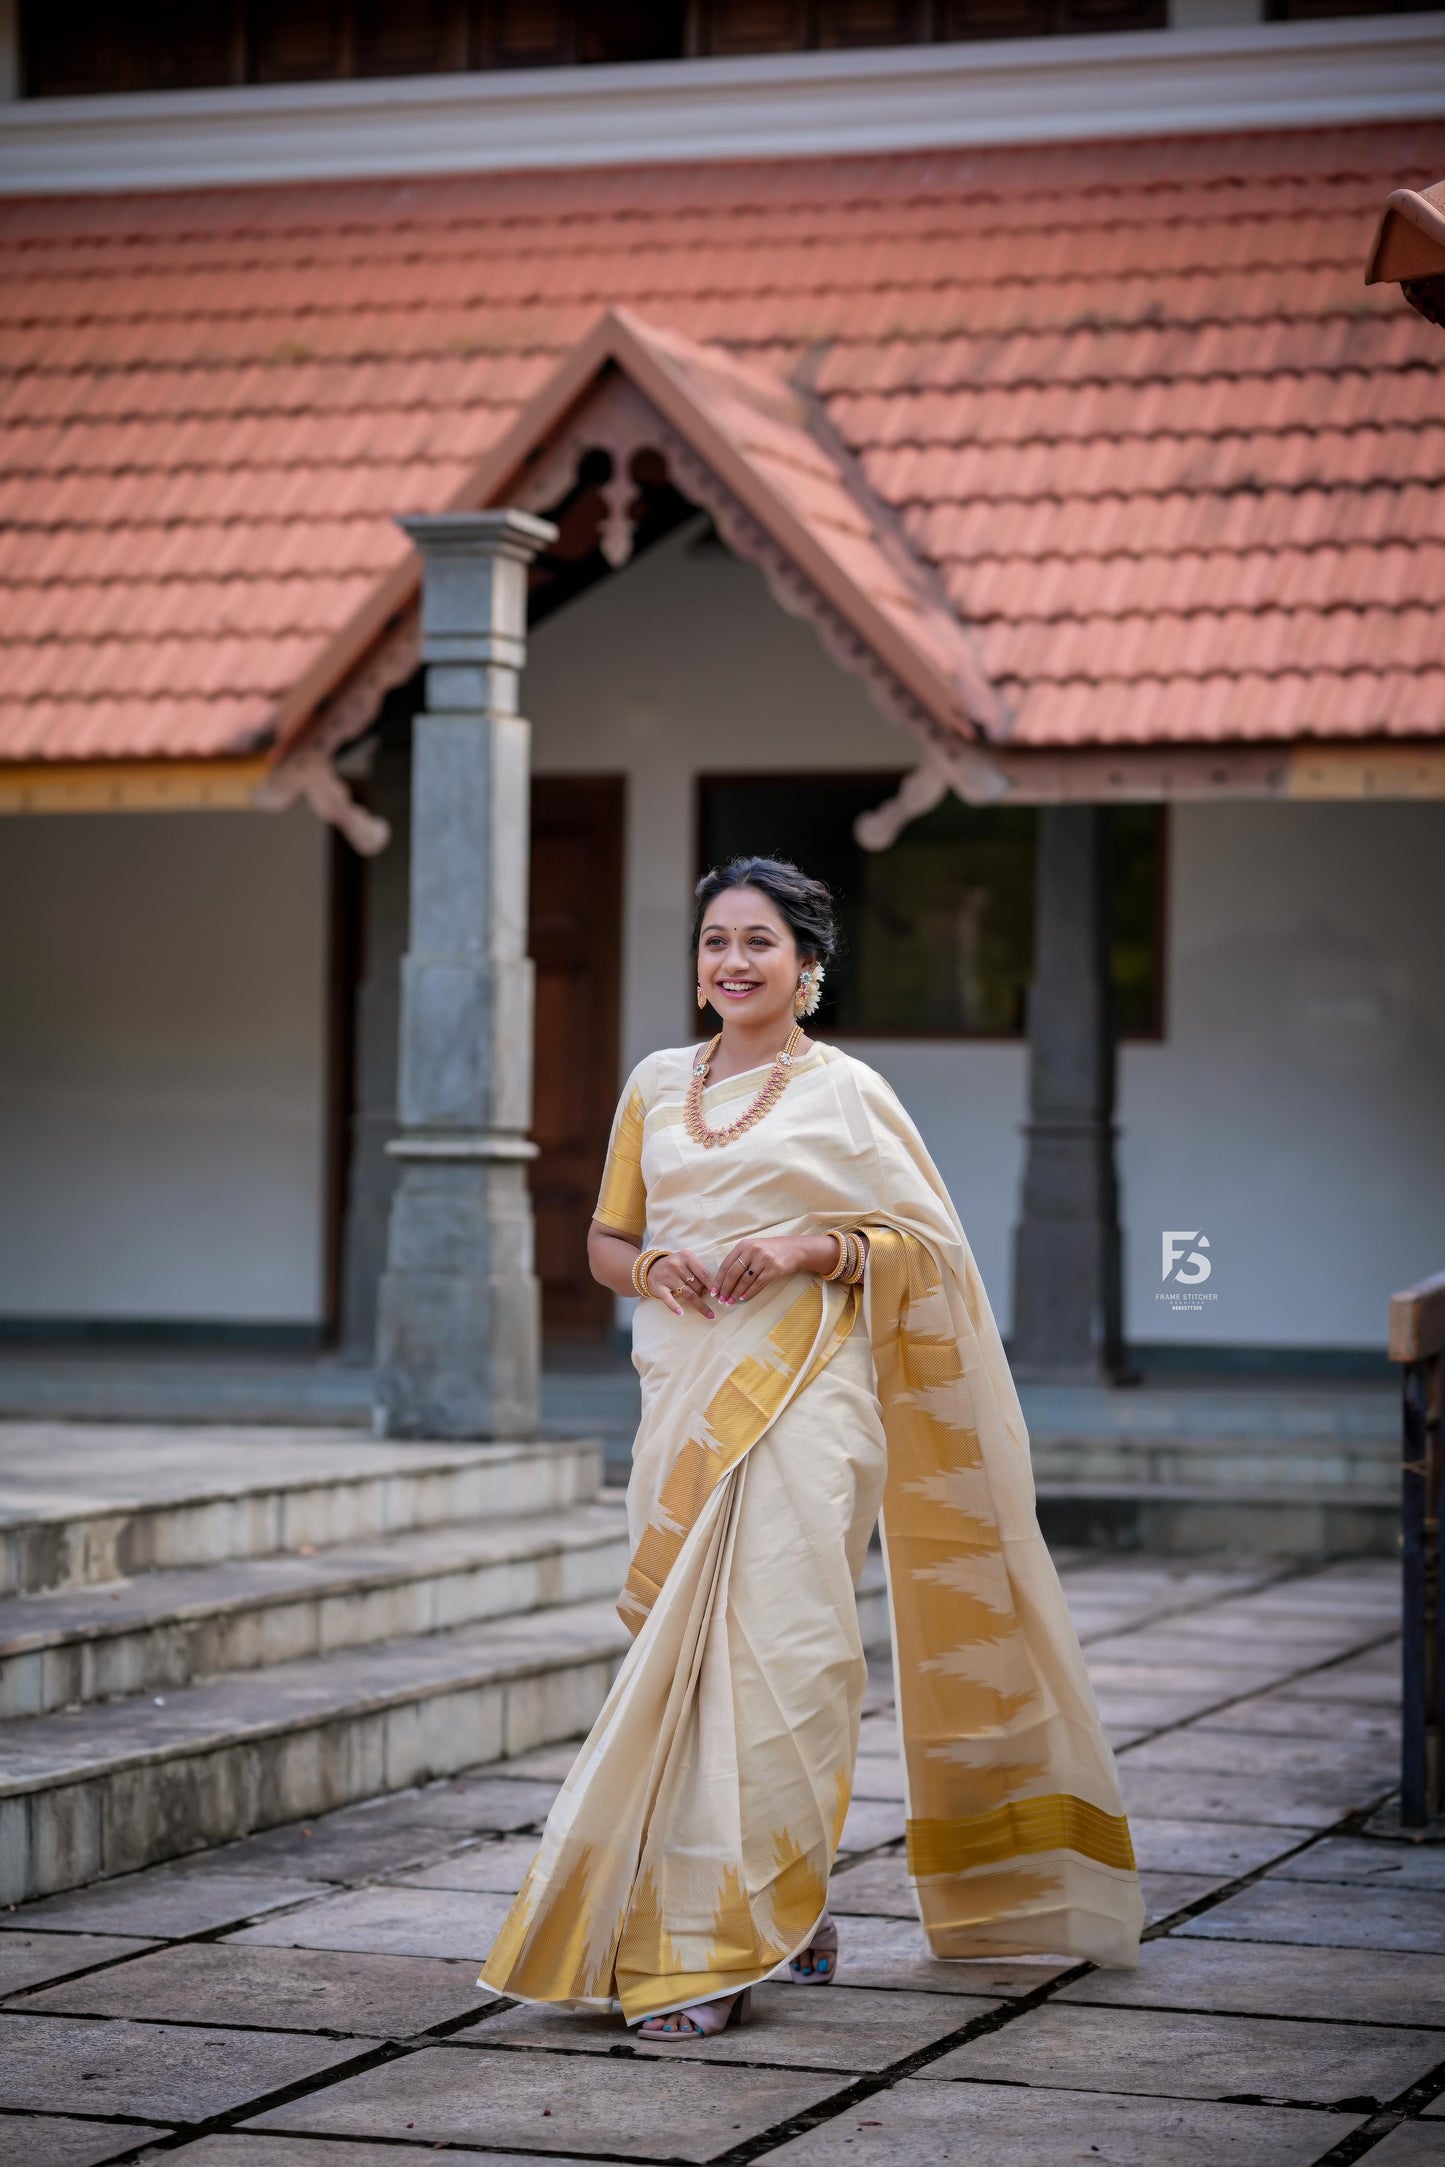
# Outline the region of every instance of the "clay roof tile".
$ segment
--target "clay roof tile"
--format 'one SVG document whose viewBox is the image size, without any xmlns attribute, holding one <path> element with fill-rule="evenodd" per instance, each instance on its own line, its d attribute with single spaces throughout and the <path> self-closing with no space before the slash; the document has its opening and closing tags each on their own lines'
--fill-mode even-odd
<svg viewBox="0 0 1445 2167">
<path fill-rule="evenodd" d="M 9 200 L 0 210 L 0 758 L 214 757 L 267 740 L 285 692 L 410 558 L 394 515 L 450 503 L 608 308 L 635 308 L 736 457 L 860 600 L 941 680 L 982 654 L 1021 745 L 1445 732 L 1445 421 L 1437 331 L 1360 277 L 1371 230 L 1391 189 L 1423 190 L 1439 161 L 1432 127 L 1394 125 L 912 154 Z"/>
</svg>

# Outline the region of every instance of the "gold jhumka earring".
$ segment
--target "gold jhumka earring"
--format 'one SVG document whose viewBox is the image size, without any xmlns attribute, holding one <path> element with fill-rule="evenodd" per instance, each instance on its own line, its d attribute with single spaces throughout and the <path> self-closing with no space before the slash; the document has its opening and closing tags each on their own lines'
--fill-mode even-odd
<svg viewBox="0 0 1445 2167">
<path fill-rule="evenodd" d="M 699 980 L 697 987 L 697 1005 L 700 1011 L 706 1007 L 706 1000 Z"/>
<path fill-rule="evenodd" d="M 824 974 L 824 966 L 819 962 L 804 969 L 800 975 L 797 992 L 793 1003 L 795 1016 L 799 1018 L 809 1017 L 815 1013 L 819 1005 Z"/>
</svg>

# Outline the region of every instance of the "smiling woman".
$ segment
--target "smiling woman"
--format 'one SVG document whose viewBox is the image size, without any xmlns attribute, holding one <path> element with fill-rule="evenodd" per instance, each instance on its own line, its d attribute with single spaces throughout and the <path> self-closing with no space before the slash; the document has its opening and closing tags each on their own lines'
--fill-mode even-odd
<svg viewBox="0 0 1445 2167">
<path fill-rule="evenodd" d="M 593 1276 L 616 1293 L 639 1294 L 633 1346 L 644 1402 L 628 1496 L 632 1560 L 619 1608 L 637 1638 L 553 1808 L 538 1855 L 478 1982 L 524 2000 L 615 2010 L 653 2039 L 692 2038 L 749 2018 L 751 1986 L 780 1968 L 798 1984 L 831 1983 L 839 1958 L 826 1892 L 851 1792 L 866 1671 L 853 1590 L 882 1510 L 906 1780 L 909 1867 L 930 1949 L 942 1958 L 1045 1952 L 1134 1966 L 1144 1912 L 1116 1775 L 1054 1569 L 1038 1530 L 1024 1421 L 995 1321 L 961 1223 L 909 1116 L 874 1070 L 802 1032 L 835 947 L 830 892 L 780 860 L 743 858 L 702 880 L 694 929 L 698 1000 L 722 1019 L 711 1044 L 650 1055 L 624 1087 L 588 1247 Z"/>
</svg>

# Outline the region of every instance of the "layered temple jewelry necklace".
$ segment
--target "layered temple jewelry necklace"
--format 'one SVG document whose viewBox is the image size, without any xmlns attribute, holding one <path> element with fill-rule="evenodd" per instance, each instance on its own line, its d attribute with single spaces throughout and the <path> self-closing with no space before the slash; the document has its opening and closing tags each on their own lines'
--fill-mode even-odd
<svg viewBox="0 0 1445 2167">
<path fill-rule="evenodd" d="M 752 1102 L 736 1120 L 721 1129 L 712 1129 L 703 1118 L 702 1100 L 710 1065 L 722 1037 L 719 1030 L 695 1063 L 684 1107 L 684 1124 L 691 1139 L 707 1148 L 724 1145 L 734 1140 L 762 1119 L 776 1102 L 790 1078 L 796 1044 L 803 1035 L 801 1023 L 795 1023 L 774 1062 L 763 1086 Z"/>
</svg>

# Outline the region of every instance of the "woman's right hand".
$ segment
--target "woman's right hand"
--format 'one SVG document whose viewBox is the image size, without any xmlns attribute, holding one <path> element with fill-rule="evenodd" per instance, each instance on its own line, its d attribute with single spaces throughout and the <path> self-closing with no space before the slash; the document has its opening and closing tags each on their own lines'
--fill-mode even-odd
<svg viewBox="0 0 1445 2167">
<path fill-rule="evenodd" d="M 688 1306 L 711 1321 L 716 1313 L 708 1304 L 708 1274 L 693 1253 L 684 1249 L 669 1252 L 652 1265 L 647 1274 L 649 1294 L 660 1299 L 680 1317 Z"/>
</svg>

